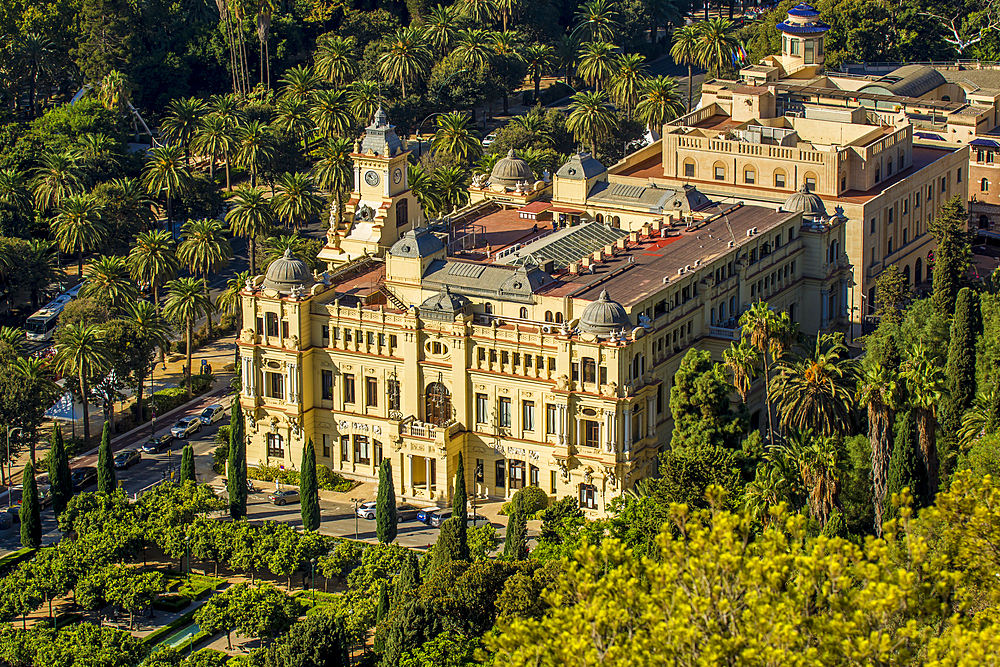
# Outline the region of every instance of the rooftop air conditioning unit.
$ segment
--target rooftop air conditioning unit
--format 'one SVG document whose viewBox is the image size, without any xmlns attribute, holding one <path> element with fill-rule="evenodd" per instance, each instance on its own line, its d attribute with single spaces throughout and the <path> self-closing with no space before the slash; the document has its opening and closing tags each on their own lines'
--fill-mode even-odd
<svg viewBox="0 0 1000 667">
<path fill-rule="evenodd" d="M 748 229 L 746 232 L 746 237 L 752 237 L 753 235 L 753 229 Z"/>
<path fill-rule="evenodd" d="M 683 268 L 679 268 L 677 272 L 678 275 L 683 275 L 685 271 L 685 269 Z"/>
<path fill-rule="evenodd" d="M 665 284 L 669 283 L 669 276 L 664 276 L 662 280 L 662 283 Z"/>
<path fill-rule="evenodd" d="M 728 248 L 733 248 L 735 244 L 734 243 L 733 241 L 729 241 L 728 244 Z"/>
<path fill-rule="evenodd" d="M 700 266 L 702 262 L 702 260 L 701 259 L 697 259 L 695 262 L 695 266 Z"/>
<path fill-rule="evenodd" d="M 690 265 L 687 265 L 685 268 L 686 271 L 692 271 L 693 269 L 694 268 Z"/>
</svg>

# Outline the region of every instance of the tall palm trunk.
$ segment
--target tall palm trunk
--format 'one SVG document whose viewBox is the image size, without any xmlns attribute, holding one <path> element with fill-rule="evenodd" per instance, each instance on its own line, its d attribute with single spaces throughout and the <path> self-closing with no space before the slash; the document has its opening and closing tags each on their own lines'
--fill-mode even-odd
<svg viewBox="0 0 1000 667">
<path fill-rule="evenodd" d="M 256 274 L 256 251 L 255 247 L 256 243 L 256 235 L 253 235 L 248 238 L 248 253 L 249 257 L 251 274 L 255 276 Z"/>
<path fill-rule="evenodd" d="M 869 436 L 872 453 L 872 467 L 876 534 L 881 536 L 882 530 L 884 506 L 887 490 L 887 474 L 890 454 L 889 447 L 889 426 L 892 412 L 885 405 L 869 405 Z"/>
<path fill-rule="evenodd" d="M 764 361 L 763 369 L 765 374 L 765 407 L 767 412 L 768 424 L 768 440 L 773 442 L 773 418 L 770 399 L 770 391 L 768 353 L 765 349 L 763 357 Z"/>
<path fill-rule="evenodd" d="M 87 395 L 86 370 L 85 365 L 80 368 L 79 380 L 81 396 L 83 419 L 84 445 L 89 445 L 90 434 L 90 430 Z"/>
<path fill-rule="evenodd" d="M 533 103 L 538 104 L 538 99 L 540 92 L 540 75 L 533 76 L 534 82 L 534 98 Z"/>
<path fill-rule="evenodd" d="M 688 100 L 687 109 L 689 113 L 692 110 L 693 100 L 693 67 L 690 62 L 688 65 Z"/>
<path fill-rule="evenodd" d="M 78 272 L 78 276 L 82 281 L 83 277 L 83 249 L 82 244 L 78 248 L 77 252 Z"/>
<path fill-rule="evenodd" d="M 224 159 L 225 167 L 226 183 L 227 191 L 232 192 L 232 189 L 230 175 L 230 160 L 229 155 L 228 146 L 224 146 Z"/>
<path fill-rule="evenodd" d="M 921 457 L 926 469 L 928 479 L 929 501 L 933 502 L 938 491 L 939 475 L 939 461 L 936 446 L 936 418 L 932 410 L 921 408 L 919 412 L 918 427 L 918 435 L 921 452 Z"/>
<path fill-rule="evenodd" d="M 186 370 L 187 380 L 187 388 L 188 398 L 193 398 L 192 381 L 192 355 L 193 321 L 189 318 L 186 323 L 187 362 Z"/>
</svg>

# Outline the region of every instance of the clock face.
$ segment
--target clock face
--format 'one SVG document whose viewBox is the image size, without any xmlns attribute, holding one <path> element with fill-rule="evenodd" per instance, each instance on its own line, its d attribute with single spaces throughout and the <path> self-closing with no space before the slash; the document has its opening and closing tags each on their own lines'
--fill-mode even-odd
<svg viewBox="0 0 1000 667">
<path fill-rule="evenodd" d="M 372 170 L 368 170 L 365 175 L 365 181 L 371 186 L 378 186 L 380 178 L 377 172 Z"/>
<path fill-rule="evenodd" d="M 397 167 L 393 173 L 393 180 L 395 184 L 399 184 L 402 178 L 402 173 L 401 169 Z"/>
</svg>

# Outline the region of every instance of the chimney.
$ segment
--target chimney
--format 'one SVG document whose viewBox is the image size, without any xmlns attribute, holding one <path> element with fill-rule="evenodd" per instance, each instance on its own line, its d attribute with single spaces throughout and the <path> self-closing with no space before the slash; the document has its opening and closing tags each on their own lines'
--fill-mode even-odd
<svg viewBox="0 0 1000 667">
<path fill-rule="evenodd" d="M 629 239 L 631 243 L 637 243 L 639 238 L 639 233 L 634 231 L 633 231 L 629 233 Z"/>
<path fill-rule="evenodd" d="M 627 247 L 626 246 L 627 242 L 625 237 L 622 237 L 616 241 L 616 245 L 618 249 L 623 250 Z"/>
<path fill-rule="evenodd" d="M 573 275 L 577 275 L 579 272 L 579 267 L 577 263 L 573 262 L 569 264 L 568 268 L 568 272 Z"/>
</svg>

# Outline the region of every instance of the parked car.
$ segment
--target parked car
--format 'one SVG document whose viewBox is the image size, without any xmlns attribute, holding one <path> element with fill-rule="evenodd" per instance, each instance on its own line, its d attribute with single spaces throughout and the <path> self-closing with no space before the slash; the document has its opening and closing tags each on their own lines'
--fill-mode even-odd
<svg viewBox="0 0 1000 667">
<path fill-rule="evenodd" d="M 167 432 L 154 437 L 150 437 L 141 448 L 141 452 L 155 454 L 167 448 L 171 444 L 174 439 L 173 433 Z"/>
<path fill-rule="evenodd" d="M 202 427 L 202 422 L 198 416 L 189 416 L 179 419 L 171 429 L 171 433 L 175 438 L 182 439 L 186 439 L 191 435 L 200 431 Z"/>
<path fill-rule="evenodd" d="M 51 486 L 46 483 L 38 483 L 38 494 L 40 507 L 44 509 L 46 507 L 51 504 L 53 500 L 51 492 Z"/>
<path fill-rule="evenodd" d="M 489 148 L 490 145 L 496 141 L 498 137 L 498 133 L 495 131 L 486 136 L 481 143 L 484 148 Z"/>
<path fill-rule="evenodd" d="M 19 501 L 17 504 L 12 504 L 7 508 L 3 511 L 9 516 L 11 524 L 15 524 L 20 522 L 20 518 L 19 514 L 21 505 Z"/>
<path fill-rule="evenodd" d="M 397 515 L 397 523 L 402 523 L 406 521 L 412 521 L 417 519 L 420 511 L 420 509 L 414 506 L 407 504 L 399 504 L 396 509 Z"/>
<path fill-rule="evenodd" d="M 443 508 L 445 509 L 435 510 L 430 516 L 429 525 L 435 528 L 440 528 L 443 523 L 452 516 L 452 508 Z"/>
<path fill-rule="evenodd" d="M 438 508 L 431 507 L 429 508 L 423 508 L 418 511 L 417 516 L 417 520 L 422 523 L 429 525 L 430 515 Z"/>
<path fill-rule="evenodd" d="M 287 490 L 278 491 L 269 495 L 269 501 L 273 504 L 279 506 L 283 506 L 290 502 L 298 502 L 300 499 L 298 490 L 289 489 Z"/>
<path fill-rule="evenodd" d="M 0 530 L 5 530 L 10 529 L 13 525 L 13 520 L 10 514 L 6 512 L 2 512 L 0 515 Z"/>
<path fill-rule="evenodd" d="M 134 449 L 126 449 L 116 454 L 113 460 L 113 464 L 115 469 L 125 470 L 137 463 L 141 460 L 141 455 L 139 451 Z"/>
<path fill-rule="evenodd" d="M 214 404 L 207 407 L 200 413 L 199 418 L 202 424 L 203 425 L 207 426 L 223 419 L 225 415 L 225 408 L 220 404 Z"/>
<path fill-rule="evenodd" d="M 368 501 L 358 506 L 356 510 L 356 515 L 359 517 L 370 520 L 374 520 L 376 516 L 376 501 Z"/>
<path fill-rule="evenodd" d="M 71 479 L 74 490 L 78 491 L 88 486 L 97 482 L 97 471 L 95 467 L 89 466 L 73 469 L 71 473 Z"/>
</svg>

